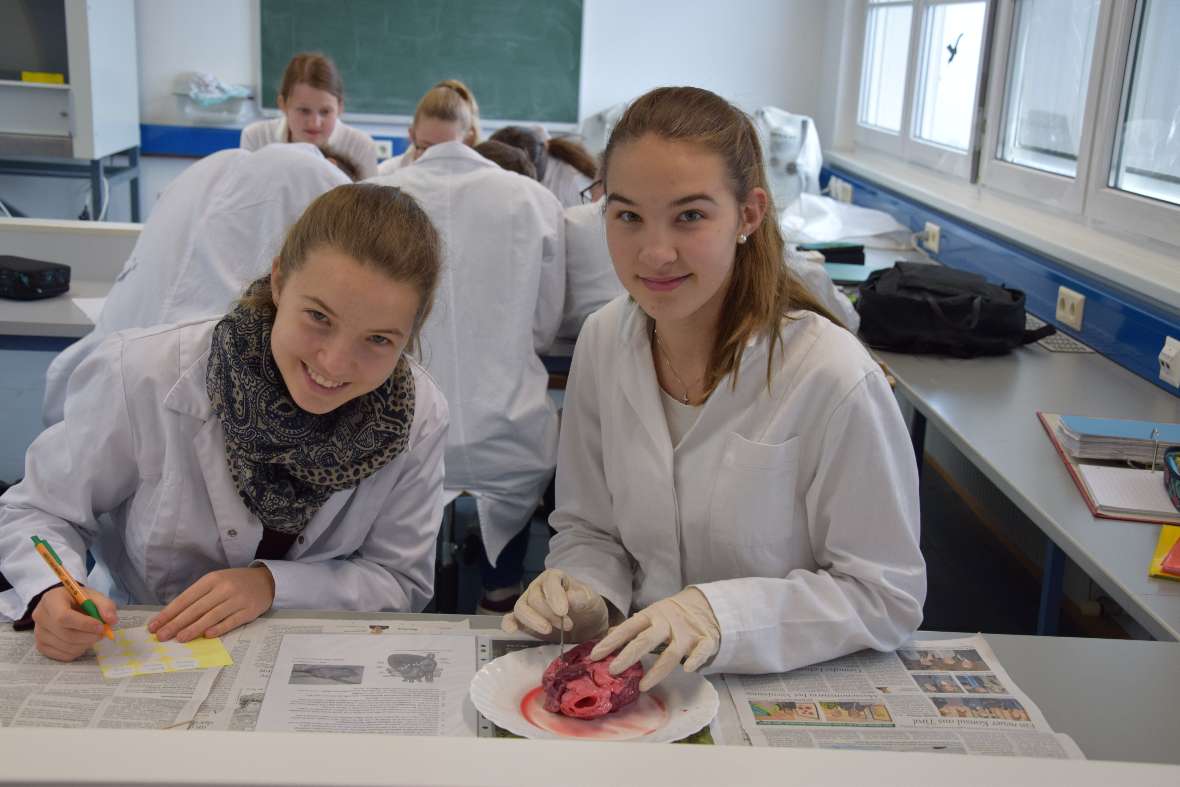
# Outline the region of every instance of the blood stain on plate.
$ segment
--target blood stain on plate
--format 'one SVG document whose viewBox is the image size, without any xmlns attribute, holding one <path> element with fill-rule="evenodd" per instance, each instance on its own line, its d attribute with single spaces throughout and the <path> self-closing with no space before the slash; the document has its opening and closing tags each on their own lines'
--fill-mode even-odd
<svg viewBox="0 0 1180 787">
<path fill-rule="evenodd" d="M 534 726 L 563 737 L 573 738 L 607 740 L 618 740 L 642 737 L 660 729 L 667 721 L 667 710 L 660 700 L 646 693 L 641 693 L 636 701 L 619 711 L 597 719 L 588 720 L 572 718 L 544 710 L 544 690 L 539 686 L 526 693 L 520 704 L 521 714 Z"/>
</svg>

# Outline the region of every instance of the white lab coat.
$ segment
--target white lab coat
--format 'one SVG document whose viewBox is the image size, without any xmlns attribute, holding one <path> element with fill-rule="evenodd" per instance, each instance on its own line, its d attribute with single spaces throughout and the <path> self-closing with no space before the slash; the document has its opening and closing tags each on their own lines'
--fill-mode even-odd
<svg viewBox="0 0 1180 787">
<path fill-rule="evenodd" d="M 106 300 L 94 330 L 58 355 L 47 370 L 43 417 L 46 426 L 62 420 L 68 378 L 77 366 L 108 336 L 117 331 L 224 314 L 249 283 L 268 272 L 289 228 L 316 197 L 350 180 L 338 168 L 328 162 L 313 145 L 302 143 L 265 148 L 253 153 L 238 149 L 221 151 L 196 162 L 177 177 L 160 198 Z"/>
<path fill-rule="evenodd" d="M 381 176 L 391 174 L 404 167 L 409 166 L 414 162 L 410 157 L 410 150 L 408 149 L 400 154 L 385 160 L 377 165 L 377 175 Z"/>
<path fill-rule="evenodd" d="M 922 620 L 926 565 L 920 552 L 917 472 L 909 437 L 892 394 L 880 370 L 852 335 L 811 312 L 785 322 L 770 394 L 766 382 L 767 339 L 752 340 L 745 353 L 735 389 L 724 379 L 702 407 L 697 421 L 673 450 L 652 361 L 649 319 L 625 296 L 589 317 L 576 348 L 565 397 L 557 479 L 557 508 L 550 520 L 556 531 L 546 564 L 583 579 L 623 612 L 639 609 L 694 584 L 705 594 L 720 624 L 721 648 L 708 669 L 713 672 L 765 673 L 785 671 L 866 648 L 892 650 L 905 641 Z"/>
<path fill-rule="evenodd" d="M 558 335 L 563 339 L 576 339 L 587 316 L 626 291 L 613 268 L 606 240 L 602 199 L 594 203 L 577 205 L 565 209 L 566 289 L 563 319 Z"/>
<path fill-rule="evenodd" d="M 229 474 L 220 419 L 212 412 L 206 388 L 207 358 L 215 319 L 118 333 L 102 344 L 72 376 L 64 421 L 44 431 L 27 451 L 25 479 L 0 497 L 0 570 L 15 588 L 0 594 L 0 615 L 19 619 L 31 598 L 57 581 L 30 545 L 32 534 L 49 540 L 73 576 L 85 577 L 83 557 L 89 547 L 103 567 L 92 577 L 113 576 L 115 587 L 95 586 L 120 603 L 166 604 L 208 571 L 251 565 L 264 529 L 241 501 Z M 319 510 L 283 560 L 263 560 L 275 578 L 274 608 L 418 611 L 431 598 L 436 535 L 441 520 L 442 462 L 447 420 L 447 405 L 429 377 L 414 363 L 415 409 L 407 450 L 352 489 L 334 493 Z"/>
<path fill-rule="evenodd" d="M 424 365 L 438 382 L 450 405 L 451 418 L 446 455 L 446 489 L 453 493 L 467 491 L 475 496 L 486 551 L 493 564 L 506 543 L 527 523 L 554 471 L 558 431 L 556 408 L 547 393 L 548 375 L 537 353 L 552 344 L 561 321 L 565 281 L 563 213 L 557 200 L 534 180 L 502 169 L 458 141 L 431 146 L 410 166 L 371 181 L 401 188 L 417 200 L 439 231 L 444 245 L 444 266 L 432 312 L 422 331 Z"/>
<path fill-rule="evenodd" d="M 546 164 L 546 168 L 541 183 L 556 196 L 564 208 L 570 208 L 581 204 L 580 193 L 594 181 L 587 177 L 570 164 L 549 155 Z"/>
<path fill-rule="evenodd" d="M 348 157 L 351 162 L 357 167 L 359 179 L 369 178 L 377 174 L 377 146 L 370 135 L 338 120 L 327 142 L 328 146 Z M 289 131 L 285 116 L 281 115 L 273 119 L 256 121 L 243 129 L 240 139 L 240 148 L 253 151 L 274 143 L 289 143 Z"/>
</svg>

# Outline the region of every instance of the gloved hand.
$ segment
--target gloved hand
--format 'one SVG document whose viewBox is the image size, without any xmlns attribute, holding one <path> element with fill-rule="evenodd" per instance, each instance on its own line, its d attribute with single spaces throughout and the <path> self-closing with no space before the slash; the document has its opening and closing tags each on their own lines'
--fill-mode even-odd
<svg viewBox="0 0 1180 787">
<path fill-rule="evenodd" d="M 609 615 L 606 603 L 600 595 L 588 586 L 559 569 L 547 569 L 531 583 L 514 606 L 514 610 L 502 618 L 502 629 L 510 634 L 522 630 L 538 638 L 554 641 L 559 639 L 558 627 L 565 629 L 567 642 L 580 642 L 601 636 L 609 627 Z"/>
<path fill-rule="evenodd" d="M 698 588 L 690 586 L 680 592 L 646 607 L 610 631 L 591 651 L 590 658 L 595 660 L 604 658 L 623 647 L 607 669 L 613 675 L 619 674 L 662 643 L 667 647 L 640 681 L 639 690 L 648 691 L 670 674 L 683 659 L 685 672 L 694 672 L 718 652 L 720 644 L 719 624 L 706 597 Z"/>
</svg>

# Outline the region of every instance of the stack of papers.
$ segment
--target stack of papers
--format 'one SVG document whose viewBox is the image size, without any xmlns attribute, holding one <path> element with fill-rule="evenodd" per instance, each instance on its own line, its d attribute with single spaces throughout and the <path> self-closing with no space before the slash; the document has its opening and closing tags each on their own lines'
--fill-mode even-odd
<svg viewBox="0 0 1180 787">
<path fill-rule="evenodd" d="M 1143 464 L 1162 463 L 1164 451 L 1170 446 L 1180 446 L 1180 424 L 1077 416 L 1061 416 L 1060 421 L 1060 437 L 1063 447 L 1073 458 L 1137 462 Z"/>
</svg>

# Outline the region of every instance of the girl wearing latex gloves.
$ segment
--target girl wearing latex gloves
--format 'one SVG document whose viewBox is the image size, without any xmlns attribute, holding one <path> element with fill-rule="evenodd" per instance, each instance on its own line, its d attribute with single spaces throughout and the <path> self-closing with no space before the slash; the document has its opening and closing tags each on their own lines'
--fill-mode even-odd
<svg viewBox="0 0 1180 787">
<path fill-rule="evenodd" d="M 442 262 L 439 235 L 420 206 L 401 190 L 370 184 L 341 185 L 314 200 L 290 229 L 269 274 L 253 282 L 226 316 L 113 333 L 71 375 L 64 420 L 43 432 L 28 450 L 25 478 L 0 497 L 0 571 L 14 587 L 0 594 L 0 617 L 32 618 L 38 650 L 63 662 L 78 657 L 102 635 L 101 626 L 75 609 L 29 541 L 34 534 L 46 538 L 72 575 L 87 578 L 88 592 L 108 624 L 116 623 L 115 603 L 164 604 L 147 628 L 162 640 L 220 636 L 273 608 L 419 611 L 430 599 L 442 491 L 447 409 L 440 390 L 404 350 L 413 344 L 430 310 Z M 93 573 L 84 573 L 87 551 L 98 560 Z"/>
<path fill-rule="evenodd" d="M 890 651 L 905 641 L 921 621 L 926 569 L 920 552 L 917 474 L 909 436 L 881 369 L 787 267 L 755 129 L 742 112 L 712 93 L 694 88 L 660 88 L 634 101 L 614 129 L 603 157 L 605 234 L 615 270 L 628 293 L 589 316 L 579 336 L 566 389 L 557 474 L 557 502 L 547 566 L 567 575 L 557 589 L 584 587 L 600 596 L 614 621 L 638 610 L 602 640 L 591 655 L 598 658 L 622 648 L 610 667 L 617 674 L 660 643 L 667 647 L 642 682 L 649 689 L 685 658 L 685 668 L 712 672 L 763 673 L 785 671 L 867 648 Z M 504 625 L 520 623 L 539 634 L 552 634 L 527 621 L 538 611 L 549 626 L 560 619 L 561 594 L 540 589 L 536 581 Z"/>
</svg>

